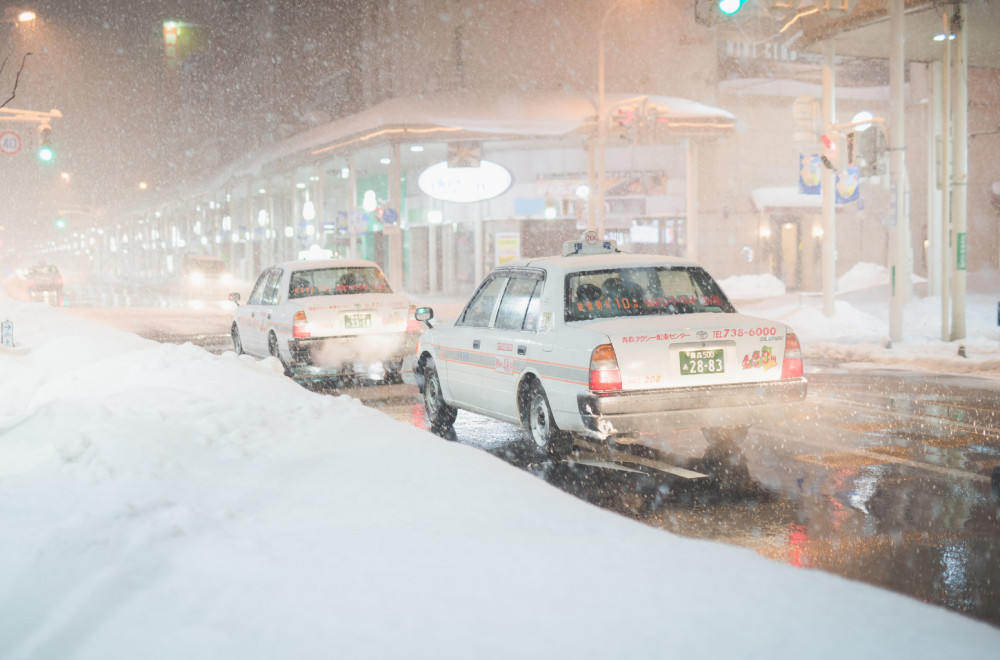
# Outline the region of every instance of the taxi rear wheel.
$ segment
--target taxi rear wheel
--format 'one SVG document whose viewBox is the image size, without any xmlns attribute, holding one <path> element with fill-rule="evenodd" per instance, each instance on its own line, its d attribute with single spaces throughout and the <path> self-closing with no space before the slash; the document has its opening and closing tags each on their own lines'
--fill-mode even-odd
<svg viewBox="0 0 1000 660">
<path fill-rule="evenodd" d="M 268 339 L 268 344 L 269 354 L 279 360 L 283 367 L 285 375 L 291 375 L 291 371 L 289 367 L 281 357 L 277 338 L 274 332 L 270 332 Z"/>
<path fill-rule="evenodd" d="M 440 380 L 435 367 L 433 360 L 429 359 L 424 366 L 424 387 L 423 394 L 425 411 L 428 423 L 433 431 L 444 431 L 451 428 L 457 416 L 457 409 L 445 403 L 442 393 Z"/>
<path fill-rule="evenodd" d="M 527 388 L 523 401 L 527 406 L 522 406 L 526 419 L 526 427 L 535 448 L 548 454 L 555 456 L 565 453 L 570 447 L 572 443 L 572 437 L 568 434 L 559 430 L 552 416 L 551 408 L 542 387 L 537 381 L 533 381 Z"/>
<path fill-rule="evenodd" d="M 234 323 L 231 329 L 231 336 L 235 353 L 238 355 L 243 355 L 244 352 L 241 339 L 239 333 L 237 325 Z"/>
</svg>

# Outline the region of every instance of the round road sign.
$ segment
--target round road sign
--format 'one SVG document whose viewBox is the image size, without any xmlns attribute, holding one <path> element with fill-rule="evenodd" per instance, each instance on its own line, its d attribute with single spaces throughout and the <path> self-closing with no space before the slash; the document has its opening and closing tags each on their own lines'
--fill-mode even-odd
<svg viewBox="0 0 1000 660">
<path fill-rule="evenodd" d="M 13 155 L 19 152 L 22 145 L 22 141 L 19 134 L 12 130 L 5 130 L 0 133 L 0 152 L 6 155 Z"/>
</svg>

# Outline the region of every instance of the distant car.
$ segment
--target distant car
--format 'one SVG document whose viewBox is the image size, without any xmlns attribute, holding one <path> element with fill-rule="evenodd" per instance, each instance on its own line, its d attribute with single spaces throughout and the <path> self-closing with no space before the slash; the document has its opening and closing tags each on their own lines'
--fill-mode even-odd
<svg viewBox="0 0 1000 660">
<path fill-rule="evenodd" d="M 414 379 L 422 394 L 430 427 L 444 431 L 454 423 L 458 408 L 524 426 L 536 448 L 555 455 L 570 449 L 574 436 L 623 443 L 634 442 L 640 433 L 699 427 L 710 441 L 740 441 L 752 423 L 791 415 L 808 390 L 797 336 L 783 323 L 738 314 L 714 279 L 701 266 L 678 258 L 620 253 L 614 241 L 601 240 L 591 231 L 582 240 L 566 242 L 562 256 L 515 261 L 496 268 L 481 283 L 453 325 L 432 327 L 421 336 L 413 364 Z M 430 325 L 434 311 L 423 306 L 414 317 Z"/>
<path fill-rule="evenodd" d="M 40 264 L 30 269 L 25 276 L 27 290 L 30 297 L 35 300 L 39 295 L 50 294 L 56 297 L 57 303 L 61 305 L 63 300 L 63 288 L 64 284 L 62 276 L 59 270 L 55 265 L 47 264 Z"/>
<path fill-rule="evenodd" d="M 376 263 L 364 260 L 331 259 L 287 262 L 277 264 L 261 272 L 245 304 L 241 305 L 239 293 L 230 294 L 230 299 L 237 303 L 231 328 L 234 351 L 259 357 L 274 356 L 282 362 L 287 373 L 297 379 L 307 380 L 346 377 L 384 381 L 398 381 L 403 358 L 413 353 L 421 328 L 419 323 L 409 320 L 413 309 L 407 296 L 393 292 L 383 272 Z"/>
<path fill-rule="evenodd" d="M 189 254 L 184 256 L 182 264 L 183 289 L 186 297 L 190 299 L 210 300 L 214 299 L 225 300 L 234 287 L 235 281 L 226 263 L 221 257 L 206 255 Z"/>
</svg>

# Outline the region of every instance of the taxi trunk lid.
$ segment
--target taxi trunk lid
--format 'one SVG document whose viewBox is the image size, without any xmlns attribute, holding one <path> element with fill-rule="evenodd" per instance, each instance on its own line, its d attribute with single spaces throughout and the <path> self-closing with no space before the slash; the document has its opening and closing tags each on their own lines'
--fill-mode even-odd
<svg viewBox="0 0 1000 660">
<path fill-rule="evenodd" d="M 637 317 L 599 321 L 589 324 L 588 329 L 606 334 L 614 347 L 622 380 L 622 389 L 631 390 L 771 381 L 781 379 L 787 326 L 778 322 L 739 314 L 703 313 L 665 316 Z"/>
<path fill-rule="evenodd" d="M 375 293 L 337 296 L 318 296 L 299 299 L 298 303 L 305 314 L 311 338 L 352 336 L 357 335 L 372 335 L 386 333 L 406 333 L 410 303 L 407 297 L 401 295 L 373 294 Z"/>
</svg>

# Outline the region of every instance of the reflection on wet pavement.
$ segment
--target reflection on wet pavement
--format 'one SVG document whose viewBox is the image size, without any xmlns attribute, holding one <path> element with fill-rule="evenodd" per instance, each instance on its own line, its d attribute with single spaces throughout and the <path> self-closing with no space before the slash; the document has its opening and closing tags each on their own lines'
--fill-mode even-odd
<svg viewBox="0 0 1000 660">
<path fill-rule="evenodd" d="M 583 500 L 672 533 L 745 546 L 771 559 L 806 569 L 817 569 L 878 585 L 1000 626 L 1000 470 L 1000 402 L 1000 385 L 979 389 L 925 377 L 864 375 L 815 378 L 801 415 L 777 425 L 754 427 L 743 442 L 709 445 L 698 430 L 644 437 L 641 444 L 615 448 L 581 441 L 563 461 L 538 455 L 520 428 L 461 411 L 447 439 L 477 446 Z M 394 402 L 384 404 L 362 387 L 360 398 L 401 420 L 426 429 L 422 406 L 414 390 L 394 392 Z"/>
</svg>

